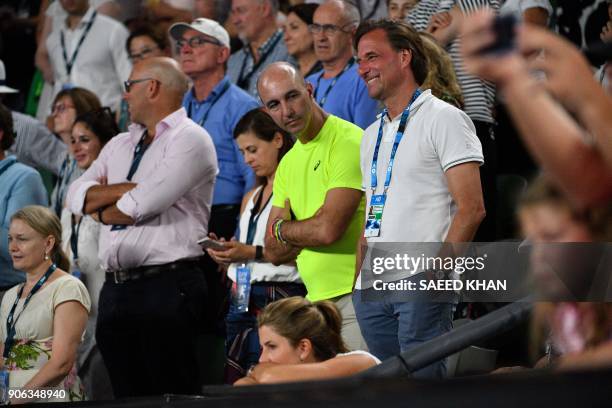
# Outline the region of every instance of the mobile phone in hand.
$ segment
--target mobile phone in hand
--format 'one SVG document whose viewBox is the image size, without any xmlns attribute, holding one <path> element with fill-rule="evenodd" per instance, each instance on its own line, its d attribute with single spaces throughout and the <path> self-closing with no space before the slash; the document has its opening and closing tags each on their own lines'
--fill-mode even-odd
<svg viewBox="0 0 612 408">
<path fill-rule="evenodd" d="M 481 49 L 477 54 L 484 55 L 502 55 L 516 49 L 516 28 L 518 21 L 514 14 L 505 14 L 507 15 L 496 16 L 493 22 L 492 27 L 495 37 L 495 41 L 488 46 Z"/>
<path fill-rule="evenodd" d="M 203 247 L 205 249 L 221 250 L 225 250 L 226 248 L 224 244 L 220 241 L 214 240 L 208 237 L 204 237 L 196 242 Z"/>
</svg>

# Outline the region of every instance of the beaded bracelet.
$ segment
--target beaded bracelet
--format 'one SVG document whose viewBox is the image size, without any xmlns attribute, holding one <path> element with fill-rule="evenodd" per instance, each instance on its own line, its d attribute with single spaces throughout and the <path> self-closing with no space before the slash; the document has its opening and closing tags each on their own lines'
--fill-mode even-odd
<svg viewBox="0 0 612 408">
<path fill-rule="evenodd" d="M 283 219 L 280 219 L 276 220 L 273 226 L 273 231 L 275 239 L 279 242 L 284 243 L 282 244 L 287 244 L 287 242 L 283 237 L 281 232 L 281 228 L 282 224 L 285 220 Z"/>
</svg>

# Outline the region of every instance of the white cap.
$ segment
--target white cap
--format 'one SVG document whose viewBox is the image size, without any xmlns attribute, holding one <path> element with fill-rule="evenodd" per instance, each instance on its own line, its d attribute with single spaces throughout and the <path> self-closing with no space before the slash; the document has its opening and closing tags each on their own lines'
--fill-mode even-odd
<svg viewBox="0 0 612 408">
<path fill-rule="evenodd" d="M 20 92 L 16 89 L 12 88 L 5 85 L 6 83 L 6 72 L 4 64 L 2 60 L 0 60 L 0 93 L 15 93 Z"/>
<path fill-rule="evenodd" d="M 184 23 L 177 23 L 172 25 L 169 30 L 170 36 L 175 40 L 180 40 L 184 32 L 189 29 L 192 29 L 209 36 L 219 41 L 221 45 L 230 48 L 230 36 L 223 26 L 216 21 L 205 18 L 198 18 L 190 24 Z"/>
</svg>

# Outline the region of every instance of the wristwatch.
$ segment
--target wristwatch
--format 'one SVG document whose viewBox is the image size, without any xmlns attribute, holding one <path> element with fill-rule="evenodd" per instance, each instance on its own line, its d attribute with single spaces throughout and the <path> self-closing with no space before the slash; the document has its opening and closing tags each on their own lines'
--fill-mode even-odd
<svg viewBox="0 0 612 408">
<path fill-rule="evenodd" d="M 263 250 L 263 246 L 259 245 L 256 245 L 255 248 L 255 260 L 258 261 L 262 261 L 264 258 Z"/>
</svg>

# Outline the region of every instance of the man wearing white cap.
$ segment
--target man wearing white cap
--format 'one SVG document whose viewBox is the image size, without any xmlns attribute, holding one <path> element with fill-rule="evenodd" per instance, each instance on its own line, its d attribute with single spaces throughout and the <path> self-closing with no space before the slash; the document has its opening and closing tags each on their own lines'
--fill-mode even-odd
<svg viewBox="0 0 612 408">
<path fill-rule="evenodd" d="M 231 237 L 234 232 L 242 198 L 252 187 L 254 182 L 253 172 L 246 164 L 233 137 L 233 131 L 238 121 L 245 113 L 259 105 L 255 99 L 231 82 L 226 73 L 226 66 L 230 51 L 230 38 L 226 30 L 216 21 L 204 18 L 199 18 L 190 23 L 178 23 L 170 27 L 170 36 L 175 40 L 182 70 L 193 82 L 193 87 L 186 94 L 183 100 L 183 105 L 191 119 L 206 129 L 213 139 L 217 153 L 220 172 L 217 177 L 214 191 L 210 230 L 220 236 Z M 220 225 L 225 228 L 219 230 Z"/>
</svg>

